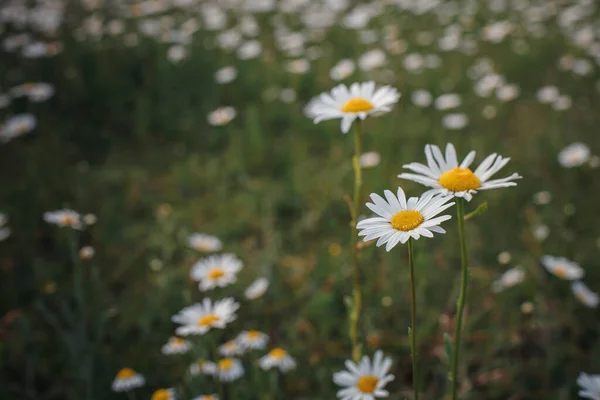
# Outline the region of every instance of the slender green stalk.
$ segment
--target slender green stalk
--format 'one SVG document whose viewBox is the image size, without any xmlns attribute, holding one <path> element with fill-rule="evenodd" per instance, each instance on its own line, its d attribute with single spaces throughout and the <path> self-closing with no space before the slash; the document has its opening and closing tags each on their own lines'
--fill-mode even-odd
<svg viewBox="0 0 600 400">
<path fill-rule="evenodd" d="M 419 400 L 418 379 L 418 375 L 416 337 L 417 332 L 416 329 L 416 291 L 414 273 L 413 239 L 409 237 L 408 244 L 408 253 L 410 276 L 411 307 L 411 326 L 410 333 L 411 349 L 412 363 L 414 400 Z"/>
<path fill-rule="evenodd" d="M 468 278 L 468 263 L 466 245 L 466 241 L 464 225 L 464 199 L 460 198 L 456 198 L 457 219 L 460 243 L 461 257 L 461 279 L 460 294 L 457 303 L 457 312 L 455 321 L 454 340 L 454 348 L 452 364 L 451 377 L 452 392 L 451 399 L 456 400 L 458 391 L 459 381 L 458 373 L 463 317 L 464 308 L 467 294 Z"/>
<path fill-rule="evenodd" d="M 349 334 L 352 344 L 352 357 L 355 362 L 359 361 L 361 354 L 361 350 L 358 338 L 358 327 L 360 316 L 362 296 L 361 297 L 360 279 L 359 258 L 360 250 L 358 246 L 359 236 L 358 238 L 357 222 L 362 183 L 362 173 L 359 158 L 362 152 L 362 120 L 355 121 L 354 140 L 354 148 L 355 152 L 352 161 L 354 173 L 354 189 L 351 213 L 351 218 L 352 240 L 351 238 L 353 257 L 353 298 L 352 309 L 350 315 L 350 321 Z"/>
</svg>

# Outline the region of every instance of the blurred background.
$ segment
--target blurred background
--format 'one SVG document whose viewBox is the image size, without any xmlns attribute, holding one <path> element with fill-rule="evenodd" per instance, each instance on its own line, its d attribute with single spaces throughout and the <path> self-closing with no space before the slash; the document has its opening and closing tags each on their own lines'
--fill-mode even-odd
<svg viewBox="0 0 600 400">
<path fill-rule="evenodd" d="M 350 216 L 344 197 L 352 194 L 352 137 L 341 133 L 338 119 L 315 125 L 303 112 L 310 99 L 338 84 L 371 81 L 396 88 L 403 94 L 391 113 L 365 121 L 362 216 L 371 216 L 364 204 L 368 193 L 403 187 L 410 195 L 420 195 L 424 187 L 396 178 L 405 163 L 425 161 L 423 145 L 454 143 L 460 158 L 477 149 L 476 165 L 493 152 L 512 159 L 499 178 L 517 172 L 523 176 L 517 187 L 480 193 L 467 205 L 467 213 L 487 201 L 487 210 L 466 222 L 471 272 L 460 388 L 462 399 L 578 399 L 576 379 L 580 372 L 600 372 L 600 347 L 597 302 L 575 297 L 570 282 L 548 273 L 539 259 L 545 254 L 569 258 L 585 270 L 584 284 L 592 291 L 600 290 L 598 207 L 600 52 L 599 4 L 592 0 L 380 0 L 367 2 L 346 0 L 3 0 L 0 4 L 0 390 L 1 399 L 126 399 L 110 387 L 119 369 L 129 367 L 145 376 L 146 385 L 134 391 L 139 399 L 149 398 L 157 388 L 175 387 L 182 399 L 216 391 L 206 376 L 191 376 L 187 370 L 198 354 L 164 355 L 160 350 L 175 330 L 171 315 L 202 298 L 232 296 L 242 303 L 235 322 L 215 334 L 222 343 L 248 328 L 268 333 L 272 345 L 286 348 L 298 367 L 279 378 L 274 389 L 269 374 L 244 357 L 245 376 L 230 385 L 230 399 L 333 399 L 338 388 L 331 379 L 350 356 L 345 298 L 351 294 Z M 406 248 L 400 245 L 389 253 L 371 243 L 362 250 L 363 311 L 360 333 L 366 355 L 381 348 L 393 361 L 390 399 L 412 399 L 409 341 L 410 304 Z M 442 335 L 452 333 L 459 285 L 460 256 L 455 222 L 445 224 L 448 234 L 415 242 L 423 399 L 443 399 L 446 392 L 448 364 Z M 190 266 L 206 255 L 187 245 L 194 231 L 214 235 L 223 242 L 223 252 L 235 253 L 245 264 L 234 285 L 203 294 L 190 278 Z M 44 212 L 72 209 L 82 221 L 77 230 L 44 221 Z M 256 278 L 266 278 L 270 284 L 264 296 L 249 301 L 242 293 Z M 206 340 L 199 336 L 193 340 L 201 349 Z"/>
</svg>

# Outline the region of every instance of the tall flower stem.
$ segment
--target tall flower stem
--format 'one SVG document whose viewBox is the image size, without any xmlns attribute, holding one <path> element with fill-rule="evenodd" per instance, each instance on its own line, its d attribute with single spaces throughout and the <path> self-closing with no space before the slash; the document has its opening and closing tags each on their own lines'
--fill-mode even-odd
<svg viewBox="0 0 600 400">
<path fill-rule="evenodd" d="M 457 313 L 455 321 L 454 340 L 454 347 L 452 364 L 451 377 L 452 392 L 451 399 L 456 400 L 458 391 L 459 381 L 458 374 L 460 350 L 464 308 L 467 294 L 468 278 L 468 264 L 464 223 L 464 199 L 460 198 L 456 198 L 457 220 L 459 233 L 461 257 L 461 277 L 460 294 L 457 303 Z"/>
<path fill-rule="evenodd" d="M 359 158 L 362 152 L 362 120 L 357 120 L 355 124 L 354 137 L 354 155 L 352 159 L 352 163 L 354 172 L 354 191 L 352 200 L 351 217 L 352 240 L 351 238 L 353 258 L 353 296 L 352 309 L 350 315 L 350 321 L 349 334 L 352 345 L 352 357 L 355 362 L 359 361 L 361 354 L 361 350 L 358 338 L 358 327 L 360 316 L 362 298 L 361 297 L 359 260 L 360 249 L 358 246 L 359 239 L 358 234 L 357 223 L 362 184 L 362 173 Z"/>
<path fill-rule="evenodd" d="M 408 254 L 410 277 L 411 311 L 411 327 L 409 333 L 410 333 L 411 349 L 412 363 L 414 400 L 419 400 L 418 379 L 417 354 L 416 341 L 416 291 L 414 273 L 413 239 L 409 237 L 408 244 Z"/>
</svg>

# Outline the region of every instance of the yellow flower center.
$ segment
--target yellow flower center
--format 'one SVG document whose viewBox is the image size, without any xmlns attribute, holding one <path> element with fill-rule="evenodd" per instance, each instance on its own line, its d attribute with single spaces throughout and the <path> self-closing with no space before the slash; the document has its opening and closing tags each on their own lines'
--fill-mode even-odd
<svg viewBox="0 0 600 400">
<path fill-rule="evenodd" d="M 280 359 L 284 358 L 287 354 L 286 351 L 280 348 L 276 348 L 272 350 L 271 350 L 269 354 L 272 357 L 279 360 Z"/>
<path fill-rule="evenodd" d="M 120 370 L 119 370 L 117 374 L 117 378 L 122 379 L 127 379 L 132 377 L 136 374 L 134 370 L 130 368 L 124 368 Z"/>
<path fill-rule="evenodd" d="M 361 393 L 373 393 L 375 390 L 379 379 L 374 376 L 368 375 L 360 378 L 357 383 L 357 387 Z"/>
<path fill-rule="evenodd" d="M 158 389 L 158 390 L 154 392 L 151 398 L 151 400 L 167 400 L 171 399 L 171 396 L 169 392 L 165 389 Z"/>
<path fill-rule="evenodd" d="M 180 346 L 184 344 L 184 339 L 177 337 L 176 337 L 172 339 L 172 343 L 175 345 Z"/>
<path fill-rule="evenodd" d="M 345 113 L 353 113 L 366 112 L 371 110 L 374 108 L 373 104 L 369 101 L 363 98 L 359 97 L 354 97 L 350 99 L 342 106 L 341 111 Z"/>
<path fill-rule="evenodd" d="M 217 268 L 219 267 L 211 269 L 208 274 L 209 278 L 210 278 L 214 280 L 222 277 L 226 274 L 225 273 L 222 268 Z"/>
<path fill-rule="evenodd" d="M 225 358 L 218 361 L 218 369 L 221 370 L 228 370 L 232 368 L 234 363 L 234 361 L 230 358 Z"/>
<path fill-rule="evenodd" d="M 261 336 L 259 332 L 255 330 L 251 330 L 247 332 L 247 335 L 249 339 L 253 340 L 257 339 Z"/>
<path fill-rule="evenodd" d="M 404 231 L 409 231 L 417 227 L 425 221 L 422 215 L 419 211 L 411 210 L 405 210 L 397 213 L 393 216 L 390 222 L 393 228 L 397 230 Z"/>
<path fill-rule="evenodd" d="M 61 222 L 63 225 L 70 226 L 75 225 L 76 222 L 74 218 L 69 215 L 65 215 L 61 217 Z"/>
<path fill-rule="evenodd" d="M 557 266 L 554 270 L 554 274 L 560 278 L 565 279 L 569 278 L 568 277 L 567 271 L 565 267 L 563 266 Z"/>
<path fill-rule="evenodd" d="M 443 187 L 454 192 L 458 192 L 478 189 L 481 185 L 480 179 L 468 168 L 463 168 L 457 167 L 442 174 L 439 179 L 439 184 Z"/>
<path fill-rule="evenodd" d="M 234 349 L 236 346 L 236 342 L 232 340 L 227 342 L 224 345 L 225 348 L 230 349 Z"/>
<path fill-rule="evenodd" d="M 213 400 L 215 399 L 214 396 L 210 395 L 206 395 L 208 396 L 204 396 L 204 400 Z"/>
<path fill-rule="evenodd" d="M 197 325 L 202 327 L 203 326 L 209 326 L 216 322 L 220 320 L 220 319 L 221 318 L 214 314 L 207 314 L 198 320 Z"/>
</svg>

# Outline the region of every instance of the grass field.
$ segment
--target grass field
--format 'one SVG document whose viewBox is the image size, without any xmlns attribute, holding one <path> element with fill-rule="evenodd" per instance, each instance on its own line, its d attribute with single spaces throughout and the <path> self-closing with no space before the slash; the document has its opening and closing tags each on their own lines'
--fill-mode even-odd
<svg viewBox="0 0 600 400">
<path fill-rule="evenodd" d="M 425 144 L 455 144 L 459 163 L 472 149 L 477 151 L 472 169 L 494 152 L 511 160 L 493 179 L 518 173 L 517 186 L 477 192 L 465 206 L 466 214 L 479 210 L 464 222 L 470 275 L 463 321 L 457 400 L 563 400 L 579 398 L 578 376 L 600 374 L 600 329 L 595 291 L 600 290 L 598 208 L 600 53 L 599 7 L 594 1 L 522 0 L 461 1 L 233 0 L 148 0 L 142 3 L 90 0 L 81 2 L 8 0 L 0 3 L 0 385 L 0 399 L 172 399 L 159 388 L 173 388 L 177 400 L 215 393 L 222 399 L 334 399 L 340 387 L 332 378 L 352 356 L 351 330 L 354 278 L 352 209 L 356 128 L 362 126 L 362 184 L 357 219 L 372 218 L 368 195 L 402 187 L 408 196 L 420 196 L 429 188 L 398 176 L 410 162 L 426 163 Z M 461 280 L 461 256 L 456 207 L 450 207 L 443 235 L 413 240 L 415 273 L 417 386 L 422 400 L 451 399 L 449 375 Z M 372 241 L 360 245 L 359 276 L 362 298 L 357 340 L 370 358 L 379 350 L 392 360 L 388 399 L 414 399 L 411 353 L 411 287 L 406 244 L 399 244 L 389 252 Z M 338 86 L 370 81 L 395 88 L 401 95 L 382 116 L 369 115 L 343 135 L 338 118 L 313 124 L 314 98 Z M 195 303 L 229 297 L 240 303 L 234 319 L 224 328 L 184 337 L 190 348 L 182 354 L 164 354 L 163 347 L 179 326 L 171 317 Z M 209 254 L 233 253 L 243 264 L 234 283 L 201 291 L 190 273 Z M 217 347 L 251 329 L 266 333 L 270 342 L 263 348 L 232 353 L 245 369 L 232 383 L 211 369 L 236 371 L 225 363 L 198 365 L 197 359 L 218 361 Z M 144 385 L 126 393 L 112 390 L 116 374 L 125 367 L 144 376 Z M 276 347 L 283 349 L 296 363 L 288 372 L 266 367 L 263 356 Z M 223 246 L 195 248 L 187 243 L 193 232 L 215 235 Z M 252 300 L 244 292 L 259 277 L 269 281 L 265 294 Z M 552 270 L 544 256 L 568 258 Z M 590 389 L 587 399 L 600 399 L 600 383 Z M 66 208 L 76 214 L 46 214 Z M 286 357 L 271 352 L 275 365 Z M 349 400 L 374 400 L 366 394 Z"/>
</svg>

